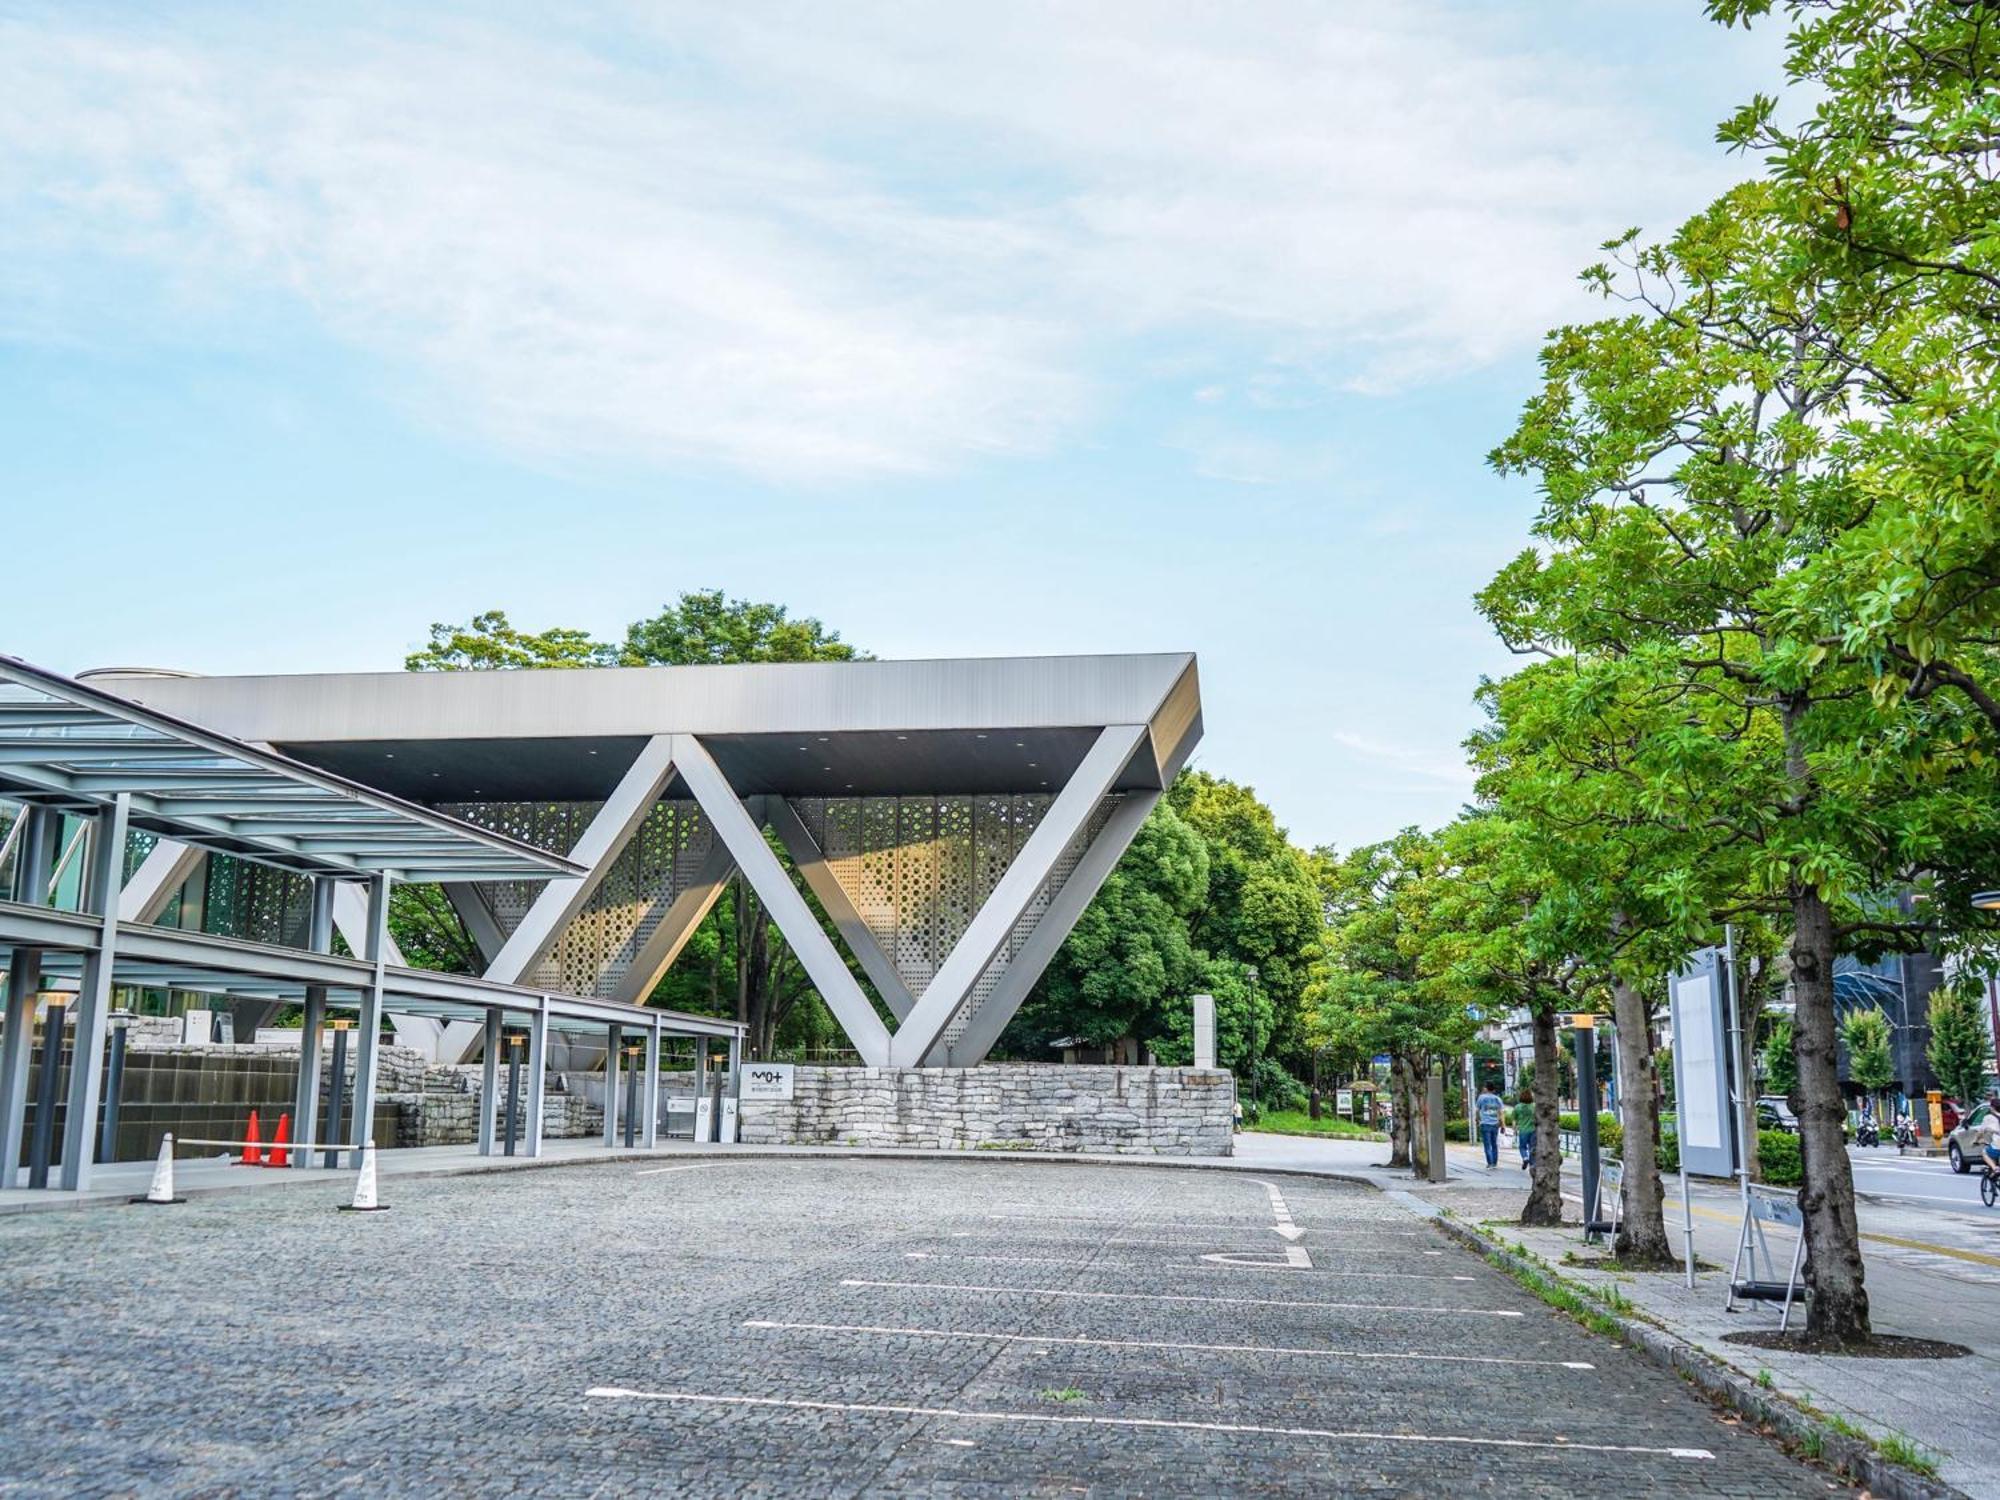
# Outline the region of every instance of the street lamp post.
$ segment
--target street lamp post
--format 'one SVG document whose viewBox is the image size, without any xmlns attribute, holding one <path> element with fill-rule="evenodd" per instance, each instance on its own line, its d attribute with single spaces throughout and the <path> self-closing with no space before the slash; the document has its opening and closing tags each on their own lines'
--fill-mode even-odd
<svg viewBox="0 0 2000 1500">
<path fill-rule="evenodd" d="M 521 1050 L 525 1040 L 520 1033 L 516 1032 L 508 1036 L 508 1074 L 506 1111 L 504 1137 L 504 1155 L 515 1156 L 518 1128 L 519 1079 L 521 1060 Z"/>
<path fill-rule="evenodd" d="M 1579 1112 L 1579 1149 L 1587 1240 L 1596 1238 L 1591 1228 L 1597 1217 L 1597 1199 L 1600 1171 L 1594 1038 L 1594 1014 L 1581 1012 L 1571 1016 L 1575 1037 L 1577 1085 Z"/>
</svg>

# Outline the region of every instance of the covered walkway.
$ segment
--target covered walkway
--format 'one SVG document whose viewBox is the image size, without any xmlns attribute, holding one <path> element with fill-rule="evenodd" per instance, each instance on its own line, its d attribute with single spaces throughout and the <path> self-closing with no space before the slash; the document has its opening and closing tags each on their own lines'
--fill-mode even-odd
<svg viewBox="0 0 2000 1500">
<path fill-rule="evenodd" d="M 298 1004 L 304 1011 L 295 1107 L 296 1139 L 360 1151 L 374 1114 L 382 1020 L 390 1012 L 478 1022 L 485 1029 L 484 1094 L 476 1152 L 493 1152 L 497 1071 L 510 1026 L 526 1049 L 522 1135 L 528 1157 L 543 1151 L 541 1111 L 550 1032 L 588 1033 L 607 1039 L 605 1146 L 617 1141 L 619 1057 L 638 1068 L 644 1095 L 626 1104 L 627 1133 L 650 1147 L 657 1135 L 660 1050 L 670 1036 L 724 1041 L 735 1078 L 743 1028 L 738 1023 L 389 963 L 388 898 L 394 881 L 577 881 L 585 871 L 569 859 L 15 660 L 0 656 L 0 796 L 23 804 L 0 851 L 10 862 L 9 899 L 0 900 L 0 959 L 7 971 L 4 1031 L 0 1029 L 0 1187 L 11 1187 L 25 1144 L 29 1187 L 87 1192 L 108 1138 L 107 1095 L 115 1095 L 116 1068 L 107 1069 L 113 994 L 120 986 L 255 997 Z M 275 866 L 311 881 L 311 911 L 304 949 L 155 925 L 122 914 L 147 905 L 142 888 L 171 880 L 152 855 L 187 848 Z M 352 1012 L 356 1058 L 350 1132 L 337 1140 L 319 1121 L 323 1034 L 334 1011 Z M 343 890 L 359 898 L 361 940 L 352 954 L 334 952 L 334 908 Z M 38 1076 L 30 1080 L 31 1040 L 38 1008 L 47 1040 Z M 65 907 L 64 868 L 75 855 L 83 873 Z M 60 1061 L 64 1026 L 75 1027 L 66 1085 Z M 25 1139 L 31 1082 L 36 1106 L 32 1139 Z M 59 851 L 64 818 L 77 834 Z M 146 835 L 159 841 L 133 867 Z M 314 1152 L 294 1158 L 306 1170 Z"/>
</svg>

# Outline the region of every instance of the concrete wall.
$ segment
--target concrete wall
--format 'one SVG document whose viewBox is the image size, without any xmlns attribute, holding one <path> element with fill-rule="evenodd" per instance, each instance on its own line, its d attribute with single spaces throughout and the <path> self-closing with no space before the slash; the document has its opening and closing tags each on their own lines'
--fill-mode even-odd
<svg viewBox="0 0 2000 1500">
<path fill-rule="evenodd" d="M 740 1113 L 742 1141 L 757 1144 L 846 1144 L 867 1147 L 1014 1150 L 1184 1156 L 1231 1155 L 1234 1080 L 1227 1071 L 1186 1068 L 988 1064 L 964 1069 L 829 1068 L 800 1066 L 794 1070 L 794 1099 L 784 1102 L 744 1100 Z"/>
</svg>

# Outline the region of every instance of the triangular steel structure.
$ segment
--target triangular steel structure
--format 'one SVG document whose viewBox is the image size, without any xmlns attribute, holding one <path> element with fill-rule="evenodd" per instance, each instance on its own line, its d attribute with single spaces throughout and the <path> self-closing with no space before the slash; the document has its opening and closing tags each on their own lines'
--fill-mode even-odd
<svg viewBox="0 0 2000 1500">
<path fill-rule="evenodd" d="M 967 1065 L 982 1059 L 1201 736 L 1199 689 L 1193 656 L 1173 655 L 273 679 L 135 678 L 124 690 L 351 775 L 368 766 L 464 819 L 567 854 L 584 875 L 454 887 L 452 899 L 488 959 L 488 978 L 642 1002 L 734 873 L 754 889 L 866 1064 Z M 770 845 L 774 833 L 839 936 L 837 947 Z M 851 953 L 880 1007 L 848 967 Z"/>
</svg>

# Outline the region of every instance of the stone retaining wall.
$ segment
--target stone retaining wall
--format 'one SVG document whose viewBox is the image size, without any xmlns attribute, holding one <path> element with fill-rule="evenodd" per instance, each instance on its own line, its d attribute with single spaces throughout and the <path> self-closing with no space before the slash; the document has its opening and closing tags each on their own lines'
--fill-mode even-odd
<svg viewBox="0 0 2000 1500">
<path fill-rule="evenodd" d="M 741 1140 L 756 1144 L 846 1144 L 864 1147 L 1007 1150 L 1183 1156 L 1231 1155 L 1234 1079 L 1227 1071 L 1189 1068 L 988 1064 L 966 1069 L 924 1069 L 796 1067 L 792 1101 L 743 1101 L 740 1111 Z"/>
</svg>

